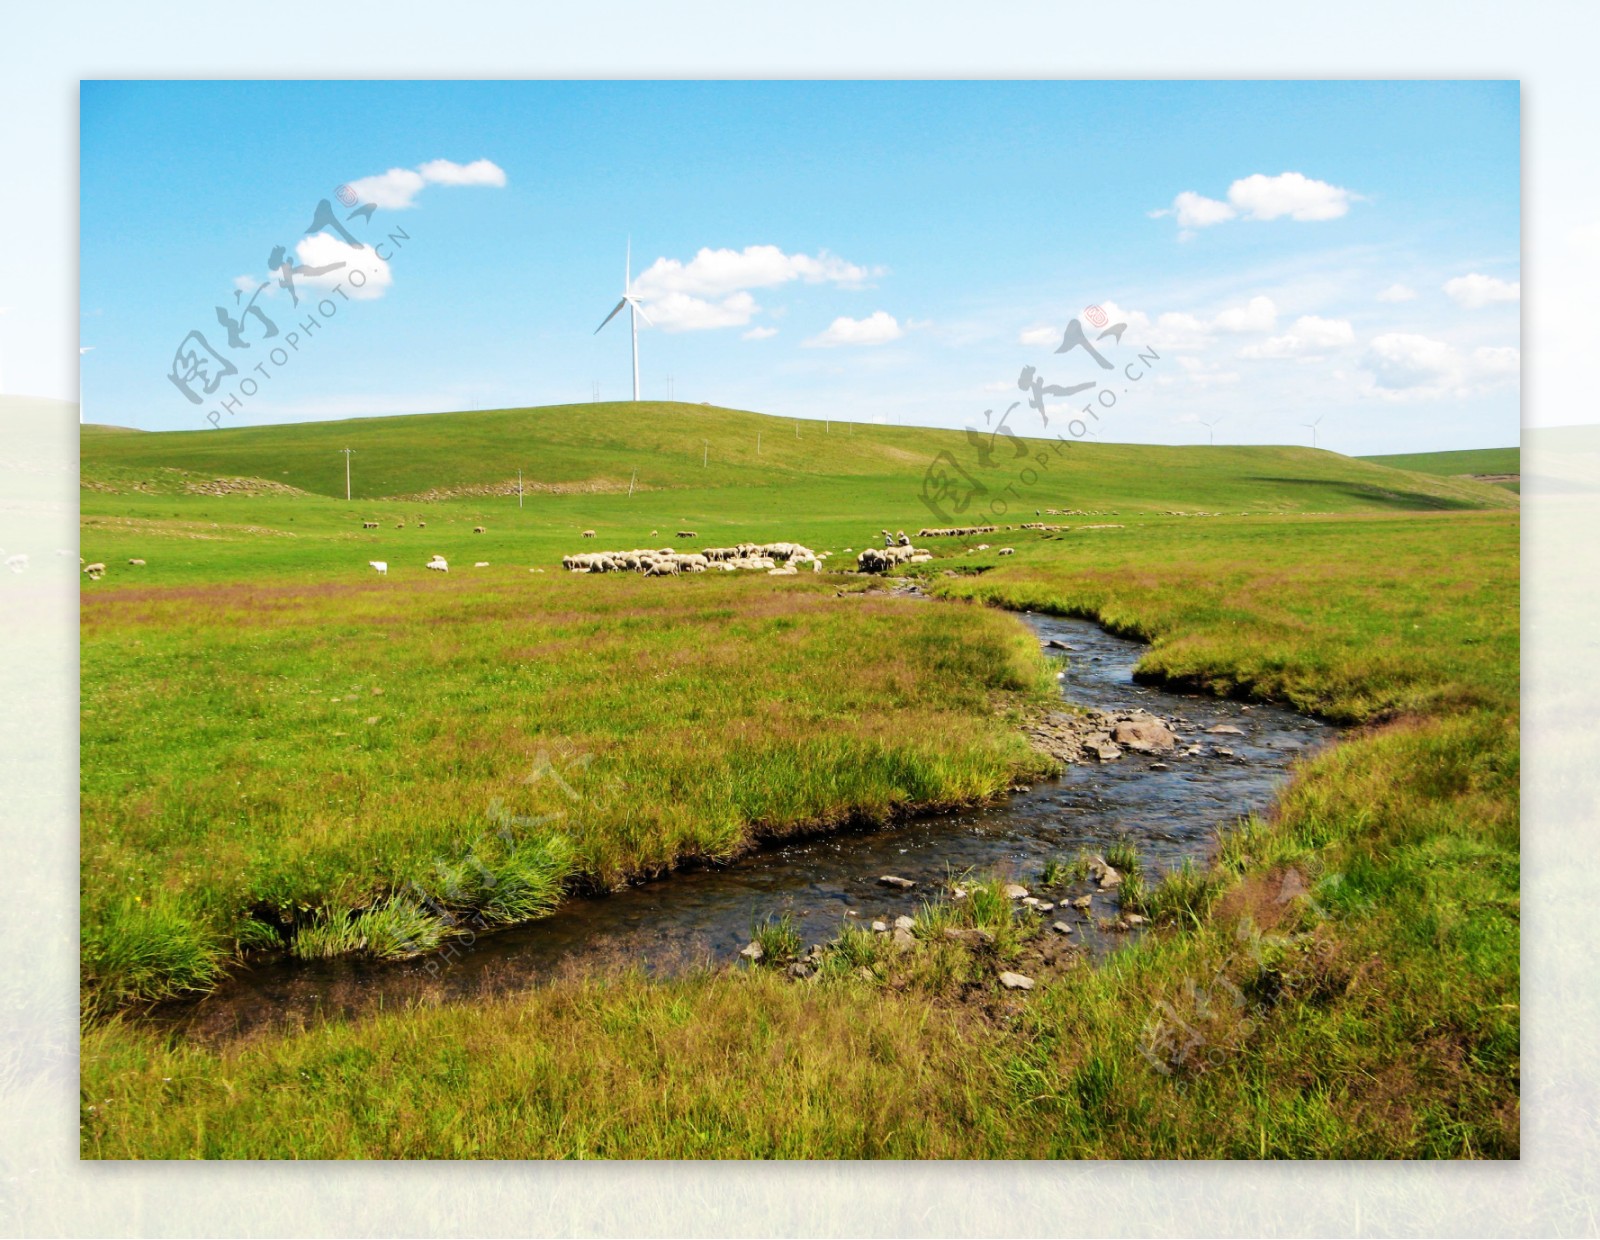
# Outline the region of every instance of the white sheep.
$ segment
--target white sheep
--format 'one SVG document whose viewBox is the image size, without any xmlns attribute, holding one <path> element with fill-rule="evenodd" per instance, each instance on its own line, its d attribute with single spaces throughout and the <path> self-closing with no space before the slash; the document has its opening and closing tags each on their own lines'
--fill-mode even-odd
<svg viewBox="0 0 1600 1240">
<path fill-rule="evenodd" d="M 99 581 L 106 571 L 106 565 L 102 562 L 96 562 L 86 566 L 83 571 L 92 581 Z"/>
<path fill-rule="evenodd" d="M 477 568 L 485 568 L 490 566 L 490 562 L 475 562 L 474 567 Z"/>
<path fill-rule="evenodd" d="M 436 555 L 424 566 L 430 570 L 448 572 L 448 562 L 441 556 Z"/>
<path fill-rule="evenodd" d="M 146 561 L 141 558 L 130 558 L 127 563 L 131 566 L 146 566 Z"/>
<path fill-rule="evenodd" d="M 386 561 L 369 561 L 369 566 L 373 568 L 379 575 L 386 575 L 388 566 Z"/>
</svg>

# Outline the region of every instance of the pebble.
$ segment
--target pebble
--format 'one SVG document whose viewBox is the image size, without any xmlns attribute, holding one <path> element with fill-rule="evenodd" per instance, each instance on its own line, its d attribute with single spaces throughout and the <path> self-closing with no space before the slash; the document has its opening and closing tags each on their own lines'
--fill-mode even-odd
<svg viewBox="0 0 1600 1240">
<path fill-rule="evenodd" d="M 754 962 L 758 962 L 762 959 L 764 954 L 763 950 L 759 944 L 753 941 L 740 951 L 739 955 Z"/>
<path fill-rule="evenodd" d="M 1207 729 L 1208 733 L 1213 734 L 1244 735 L 1243 730 L 1235 726 L 1227 724 L 1220 724 Z"/>
<path fill-rule="evenodd" d="M 999 978 L 1001 985 L 1009 989 L 1016 989 L 1031 990 L 1034 985 L 1033 979 L 1021 974 L 1007 971 L 1000 973 Z"/>
<path fill-rule="evenodd" d="M 884 875 L 877 880 L 880 885 L 896 888 L 902 890 L 909 890 L 915 887 L 915 882 L 898 876 L 890 875 Z"/>
<path fill-rule="evenodd" d="M 1092 895 L 1087 894 L 1074 899 L 1070 902 L 1073 907 L 1086 910 L 1090 908 L 1092 904 Z"/>
<path fill-rule="evenodd" d="M 1023 899 L 1029 895 L 1028 890 L 1019 884 L 1011 883 L 1004 886 L 1002 894 L 1008 899 Z"/>
<path fill-rule="evenodd" d="M 915 922 L 913 918 L 905 915 L 901 915 L 896 918 L 894 924 L 895 928 L 899 930 L 904 930 L 909 932 L 915 929 Z"/>
<path fill-rule="evenodd" d="M 887 933 L 889 929 L 888 924 L 881 920 L 875 920 L 871 922 L 871 931 L 881 933 Z"/>
<path fill-rule="evenodd" d="M 1072 928 L 1066 922 L 1058 921 L 1051 926 L 1052 931 L 1063 934 L 1069 934 Z"/>
</svg>

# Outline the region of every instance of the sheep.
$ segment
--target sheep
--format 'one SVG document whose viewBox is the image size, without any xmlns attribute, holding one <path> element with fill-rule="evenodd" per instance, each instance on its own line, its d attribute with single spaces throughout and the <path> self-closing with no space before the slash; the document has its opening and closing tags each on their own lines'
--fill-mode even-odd
<svg viewBox="0 0 1600 1240">
<path fill-rule="evenodd" d="M 1014 554 L 1014 549 L 1010 547 L 1005 547 L 998 550 L 997 555 L 1002 556 L 1009 556 Z"/>
<path fill-rule="evenodd" d="M 404 520 L 396 523 L 396 529 L 404 529 L 405 525 Z"/>
<path fill-rule="evenodd" d="M 448 562 L 441 556 L 436 555 L 424 566 L 430 570 L 448 572 Z"/>
<path fill-rule="evenodd" d="M 141 558 L 130 558 L 127 563 L 131 566 L 146 566 L 146 561 Z"/>
<path fill-rule="evenodd" d="M 472 532 L 475 534 L 482 534 L 486 533 L 486 527 L 480 525 L 475 527 Z"/>
<path fill-rule="evenodd" d="M 386 575 L 388 566 L 386 561 L 369 561 L 369 566 L 375 570 L 380 575 Z"/>
<path fill-rule="evenodd" d="M 894 565 L 908 561 L 919 554 L 915 548 L 908 544 L 891 546 L 883 549 L 867 548 L 857 557 L 857 568 L 859 572 L 878 573 L 885 572 Z"/>
<path fill-rule="evenodd" d="M 697 532 L 691 531 L 681 530 L 677 532 L 676 537 L 680 539 L 687 539 L 698 538 Z"/>
<path fill-rule="evenodd" d="M 596 531 L 590 529 L 582 532 L 582 537 L 587 538 L 592 538 L 596 537 Z"/>
<path fill-rule="evenodd" d="M 377 529 L 380 524 L 376 521 L 362 521 L 362 529 Z"/>
<path fill-rule="evenodd" d="M 417 528 L 422 529 L 426 528 L 426 521 L 417 521 Z"/>
<path fill-rule="evenodd" d="M 477 568 L 485 568 L 490 566 L 490 562 L 475 562 L 474 567 Z"/>
<path fill-rule="evenodd" d="M 92 581 L 99 581 L 106 571 L 106 565 L 102 562 L 96 562 L 86 566 L 83 571 Z"/>
</svg>

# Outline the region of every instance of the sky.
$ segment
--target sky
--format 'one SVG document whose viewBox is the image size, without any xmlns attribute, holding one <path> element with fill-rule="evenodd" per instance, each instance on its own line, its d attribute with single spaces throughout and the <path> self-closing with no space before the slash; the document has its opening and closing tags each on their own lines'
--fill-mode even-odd
<svg viewBox="0 0 1600 1240">
<path fill-rule="evenodd" d="M 1107 442 L 1311 443 L 1352 454 L 1509 445 L 1519 438 L 1521 93 L 1516 82 L 248 82 L 86 82 L 81 86 L 81 387 L 85 419 L 157 430 L 627 398 L 631 385 L 627 313 L 594 332 L 623 292 L 625 262 L 647 322 L 638 327 L 642 394 L 795 416 L 950 427 L 1007 423 L 1021 434 L 1059 434 L 1075 418 Z M 1057 352 L 1075 319 L 1112 370 L 1081 348 Z M 308 234 L 323 199 L 354 247 L 331 224 Z M 1134 383 L 1123 366 L 1153 352 Z"/>
</svg>

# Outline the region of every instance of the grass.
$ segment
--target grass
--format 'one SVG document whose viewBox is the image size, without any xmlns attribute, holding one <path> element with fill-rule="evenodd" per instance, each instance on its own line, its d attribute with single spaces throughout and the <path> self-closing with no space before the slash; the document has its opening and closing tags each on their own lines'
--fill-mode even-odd
<svg viewBox="0 0 1600 1240">
<path fill-rule="evenodd" d="M 850 578 L 581 578 L 536 573 L 592 526 L 607 545 L 662 545 L 649 531 L 699 527 L 703 541 L 789 536 L 841 554 L 889 528 L 920 527 L 915 485 L 938 434 L 852 426 L 838 458 L 807 424 L 800 448 L 713 479 L 695 480 L 704 431 L 729 453 L 756 415 L 673 410 L 638 457 L 644 491 L 531 495 L 523 512 L 479 496 L 372 510 L 408 526 L 363 533 L 320 436 L 436 433 L 446 422 L 415 419 L 179 437 L 86 433 L 84 519 L 84 553 L 114 566 L 83 600 L 83 936 L 82 1151 L 85 1157 L 1515 1157 L 1519 1146 L 1517 500 L 1502 490 L 1296 449 L 1140 449 L 1074 444 L 1037 507 L 1116 509 L 1115 529 L 1006 534 L 1012 558 L 951 539 L 920 575 L 946 606 L 863 593 Z M 1282 701 L 1361 729 L 1302 768 L 1274 814 L 1226 833 L 1213 868 L 1124 877 L 1120 900 L 1151 910 L 1155 929 L 1102 967 L 1088 968 L 983 877 L 918 911 L 915 949 L 848 927 L 810 981 L 777 969 L 706 970 L 663 982 L 624 969 L 477 1005 L 411 1009 L 220 1048 L 176 1043 L 120 1008 L 125 1001 L 209 986 L 232 957 L 287 936 L 297 947 L 402 954 L 451 917 L 522 919 L 578 886 L 606 886 L 695 855 L 726 856 L 766 835 L 995 795 L 1033 761 L 1012 724 L 1054 681 L 1032 638 L 996 605 L 1089 616 L 1152 642 L 1139 674 L 1182 687 Z M 494 434 L 538 436 L 569 419 L 465 414 L 460 451 L 429 467 L 422 439 L 366 441 L 370 495 L 488 482 Z M 553 484 L 632 473 L 617 421 L 603 410 L 548 445 Z M 316 495 L 187 494 L 168 466 L 208 477 L 279 477 Z M 435 577 L 419 569 L 432 550 L 495 567 Z M 1037 974 L 1033 992 L 1001 991 L 1000 967 Z M 792 956 L 781 919 L 755 928 Z M 390 559 L 390 580 L 364 576 L 367 558 Z"/>
</svg>

